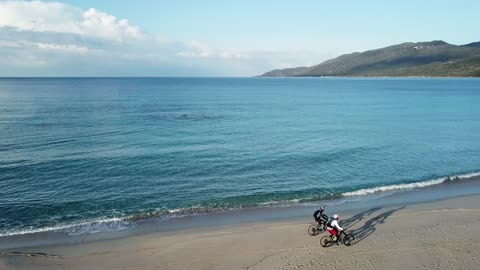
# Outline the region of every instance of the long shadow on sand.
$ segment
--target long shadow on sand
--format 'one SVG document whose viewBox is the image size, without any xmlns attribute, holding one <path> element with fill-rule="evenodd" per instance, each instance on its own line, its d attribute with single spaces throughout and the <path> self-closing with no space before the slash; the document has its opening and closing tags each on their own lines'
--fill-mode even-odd
<svg viewBox="0 0 480 270">
<path fill-rule="evenodd" d="M 347 228 L 349 228 L 353 226 L 373 213 L 383 208 L 381 207 L 376 207 L 372 208 L 357 214 L 347 219 L 343 220 L 340 221 L 341 226 Z"/>
<path fill-rule="evenodd" d="M 378 215 L 366 221 L 364 225 L 357 229 L 350 231 L 355 237 L 355 244 L 360 242 L 372 234 L 376 231 L 376 226 L 379 224 L 383 224 L 387 218 L 391 216 L 394 213 L 406 207 L 404 206 L 398 208 L 389 210 Z M 362 218 L 358 219 L 357 215 L 353 216 L 352 218 L 345 220 L 347 221 L 352 219 L 353 223 L 349 224 L 345 222 L 345 229 L 349 228 L 358 223 Z M 363 213 L 371 213 L 367 215 L 369 215 L 374 212 L 382 208 L 378 208 L 372 212 L 373 209 L 368 210 L 359 214 L 358 215 L 363 214 L 361 217 L 363 217 L 366 215 Z"/>
</svg>

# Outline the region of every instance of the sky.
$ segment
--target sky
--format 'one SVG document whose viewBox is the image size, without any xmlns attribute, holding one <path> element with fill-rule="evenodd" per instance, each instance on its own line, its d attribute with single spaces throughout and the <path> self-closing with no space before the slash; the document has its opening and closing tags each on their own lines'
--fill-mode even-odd
<svg viewBox="0 0 480 270">
<path fill-rule="evenodd" d="M 204 0 L 148 1 L 144 0 L 126 1 L 105 0 L 25 1 L 0 0 L 0 77 L 17 76 L 196 76 L 254 76 L 273 69 L 315 65 L 342 54 L 379 48 L 404 42 L 440 40 L 459 45 L 479 41 L 480 1 L 460 0 L 413 1 L 341 0 L 300 0 L 296 1 L 246 0 L 240 1 Z"/>
</svg>

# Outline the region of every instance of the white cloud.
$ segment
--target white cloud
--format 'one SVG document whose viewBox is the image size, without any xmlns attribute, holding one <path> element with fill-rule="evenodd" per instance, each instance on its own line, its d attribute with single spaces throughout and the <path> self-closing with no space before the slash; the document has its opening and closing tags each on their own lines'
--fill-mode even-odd
<svg viewBox="0 0 480 270">
<path fill-rule="evenodd" d="M 61 44 L 41 43 L 33 43 L 33 45 L 34 45 L 41 49 L 51 50 L 58 51 L 66 52 L 81 53 L 86 53 L 90 50 L 86 47 L 73 45 L 70 44 L 66 45 Z"/>
<path fill-rule="evenodd" d="M 21 31 L 49 32 L 68 33 L 109 39 L 118 41 L 126 39 L 139 38 L 143 36 L 138 27 L 131 26 L 126 19 L 119 20 L 113 16 L 92 8 L 85 11 L 79 8 L 61 3 L 54 2 L 30 1 L 5 1 L 0 3 L 0 27 L 11 27 Z"/>
<path fill-rule="evenodd" d="M 65 44 L 45 43 L 40 42 L 18 41 L 10 41 L 0 40 L 0 48 L 24 48 L 28 47 L 33 48 L 31 47 L 47 50 L 66 52 L 81 53 L 86 53 L 90 50 L 86 47 L 69 44 Z"/>
<path fill-rule="evenodd" d="M 119 19 L 114 16 L 92 8 L 86 10 L 73 6 L 56 2 L 28 1 L 0 1 L 0 72 L 0 76 L 176 76 L 244 76 L 257 75 L 271 69 L 315 64 L 325 59 L 327 55 L 314 52 L 298 51 L 261 51 L 252 49 L 236 50 L 221 48 L 214 48 L 204 43 L 196 41 L 186 42 L 169 40 L 163 37 L 142 32 L 139 27 L 132 25 L 125 19 Z"/>
<path fill-rule="evenodd" d="M 199 58 L 222 59 L 248 59 L 249 57 L 248 52 L 240 52 L 221 50 L 215 49 L 210 47 L 206 44 L 197 41 L 193 41 L 186 44 L 184 50 L 180 51 L 176 54 L 177 56 L 191 58 Z"/>
<path fill-rule="evenodd" d="M 14 41 L 6 40 L 0 40 L 0 48 L 4 47 L 5 48 L 20 48 L 24 45 L 22 43 Z"/>
</svg>

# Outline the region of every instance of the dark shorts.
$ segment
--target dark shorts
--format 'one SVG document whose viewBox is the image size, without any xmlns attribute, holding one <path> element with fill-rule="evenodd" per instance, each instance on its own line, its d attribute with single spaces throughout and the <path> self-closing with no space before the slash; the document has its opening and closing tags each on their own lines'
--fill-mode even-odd
<svg viewBox="0 0 480 270">
<path fill-rule="evenodd" d="M 315 218 L 315 221 L 320 224 L 324 224 L 326 222 L 324 220 L 317 218 Z"/>
</svg>

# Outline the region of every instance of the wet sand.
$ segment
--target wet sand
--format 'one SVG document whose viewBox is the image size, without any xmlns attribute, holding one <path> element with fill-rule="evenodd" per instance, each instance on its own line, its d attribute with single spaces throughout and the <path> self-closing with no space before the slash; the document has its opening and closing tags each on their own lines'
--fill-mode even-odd
<svg viewBox="0 0 480 270">
<path fill-rule="evenodd" d="M 0 269 L 179 269 L 480 269 L 480 196 L 472 195 L 427 203 L 370 208 L 350 213 L 339 213 L 345 221 L 344 227 L 356 236 L 356 242 L 353 246 L 336 245 L 326 248 L 321 247 L 320 240 L 326 233 L 314 237 L 307 235 L 307 227 L 311 222 L 309 218 L 284 221 L 251 223 L 238 225 L 153 233 L 112 240 L 105 240 L 81 244 L 37 247 L 4 251 L 0 257 Z"/>
</svg>

